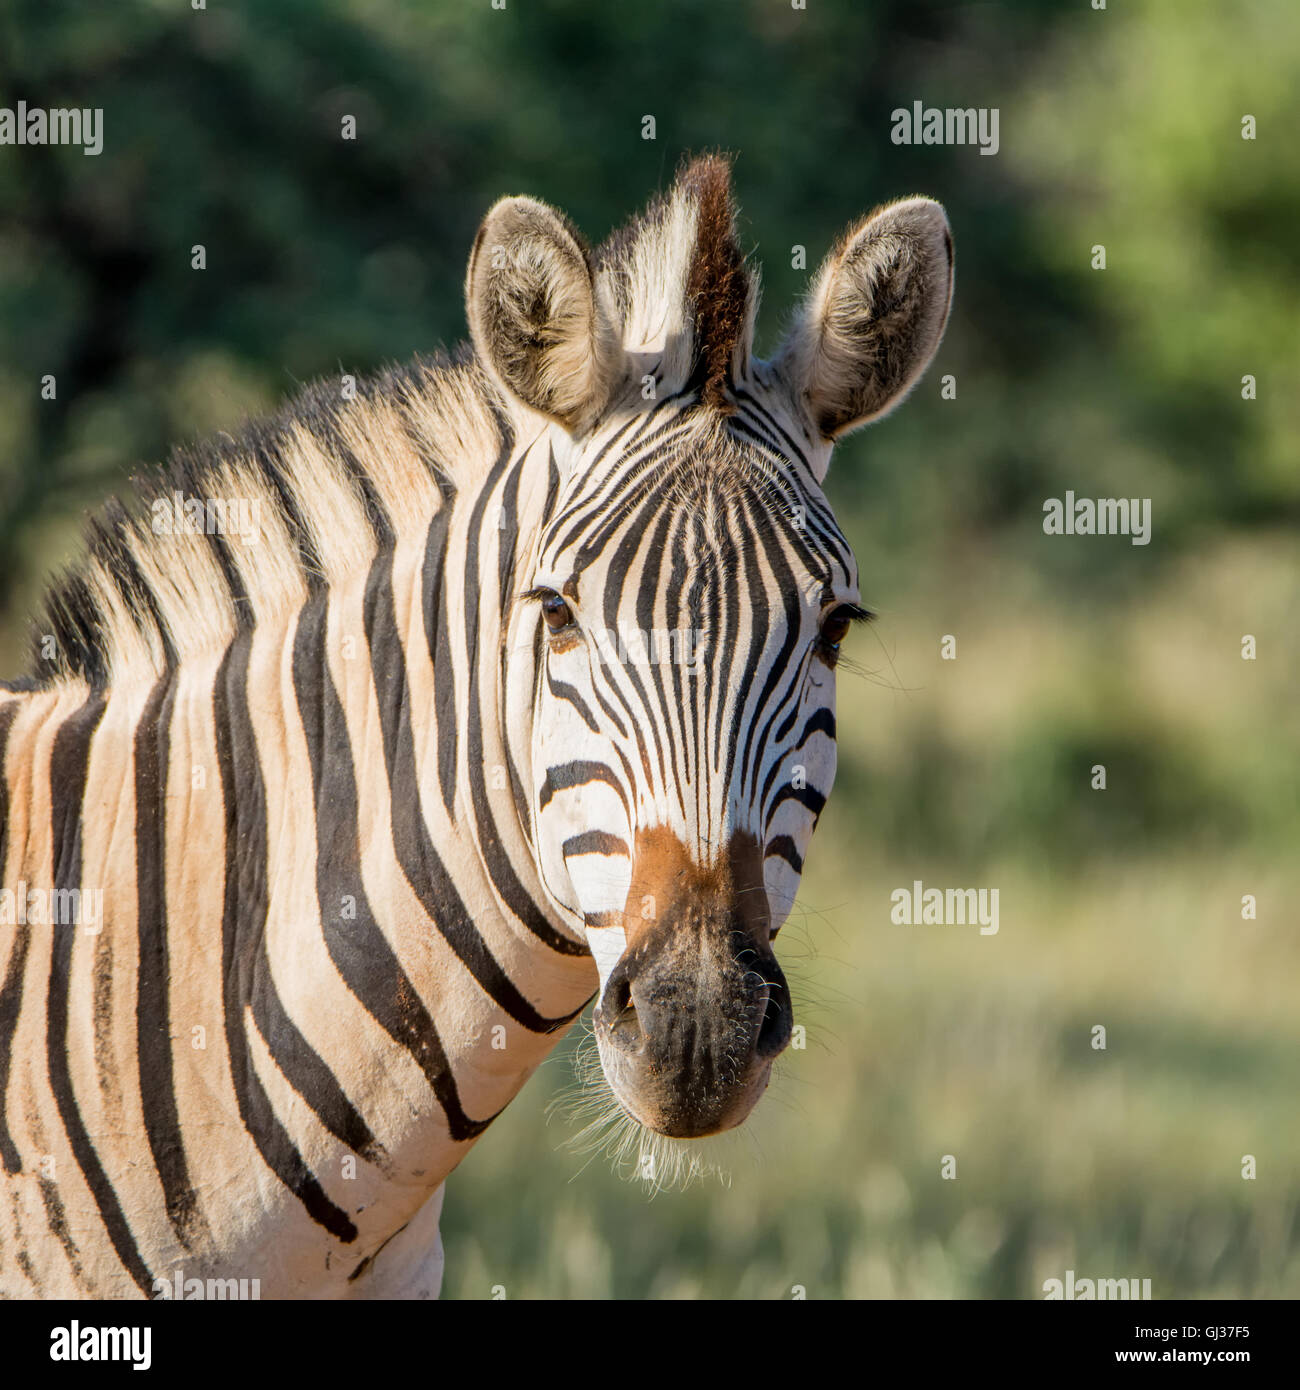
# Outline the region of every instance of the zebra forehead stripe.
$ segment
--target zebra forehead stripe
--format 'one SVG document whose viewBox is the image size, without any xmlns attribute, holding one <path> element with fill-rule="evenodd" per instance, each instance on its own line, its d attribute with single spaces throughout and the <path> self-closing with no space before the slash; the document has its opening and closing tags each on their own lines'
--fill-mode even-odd
<svg viewBox="0 0 1300 1390">
<path fill-rule="evenodd" d="M 626 740 L 656 798 L 667 797 L 696 832 L 705 855 L 726 813 L 709 790 L 710 781 L 727 786 L 735 774 L 761 825 L 782 766 L 763 750 L 787 738 L 799 717 L 813 654 L 802 614 L 809 597 L 828 605 L 855 580 L 851 553 L 820 493 L 797 474 L 807 455 L 784 453 L 777 419 L 739 396 L 729 415 L 705 420 L 686 402 L 656 430 L 652 439 L 575 488 L 558 509 L 544 541 L 544 570 L 587 622 L 622 640 L 625 622 L 654 642 L 657 631 L 688 632 L 704 641 L 700 659 L 688 673 L 678 660 L 597 661 L 584 692 L 619 738 L 610 751 L 621 760 Z M 547 811 L 554 791 L 543 781 L 537 810 Z M 550 691 L 561 679 L 546 659 L 544 687 Z"/>
</svg>

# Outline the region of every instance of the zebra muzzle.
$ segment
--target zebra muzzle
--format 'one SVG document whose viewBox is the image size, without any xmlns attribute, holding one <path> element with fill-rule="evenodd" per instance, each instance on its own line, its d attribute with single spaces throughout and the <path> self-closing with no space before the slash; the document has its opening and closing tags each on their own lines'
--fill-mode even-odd
<svg viewBox="0 0 1300 1390">
<path fill-rule="evenodd" d="M 735 914 L 702 907 L 689 910 L 639 937 L 602 976 L 603 986 L 594 1022 L 604 1073 L 619 1101 L 633 1118 L 657 1132 L 677 1137 L 696 1137 L 720 1132 L 743 1122 L 767 1086 L 772 1062 L 791 1040 L 792 1017 L 786 980 L 768 944 L 758 945 Z"/>
</svg>

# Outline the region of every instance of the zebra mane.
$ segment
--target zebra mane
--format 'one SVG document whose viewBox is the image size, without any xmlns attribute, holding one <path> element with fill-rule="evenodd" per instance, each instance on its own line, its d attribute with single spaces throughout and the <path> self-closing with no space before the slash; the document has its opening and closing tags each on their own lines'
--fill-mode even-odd
<svg viewBox="0 0 1300 1390">
<path fill-rule="evenodd" d="M 423 532 L 448 495 L 472 483 L 499 450 L 509 427 L 494 389 L 467 346 L 450 356 L 421 357 L 357 382 L 352 393 L 337 379 L 318 380 L 269 416 L 174 451 L 167 466 L 135 478 L 130 496 L 113 500 L 88 523 L 84 556 L 52 586 L 32 636 L 32 676 L 19 686 L 37 688 L 80 679 L 96 689 L 128 675 L 154 679 L 194 654 L 223 650 L 239 631 L 301 606 L 314 586 L 339 581 L 399 535 Z M 256 517 L 251 536 L 240 533 L 239 522 Z"/>
<path fill-rule="evenodd" d="M 269 416 L 174 451 L 167 466 L 136 478 L 129 496 L 112 500 L 88 523 L 85 553 L 50 589 L 32 637 L 31 677 L 17 683 L 22 689 L 79 681 L 99 689 L 127 675 L 154 680 L 196 653 L 222 651 L 240 631 L 302 606 L 313 586 L 340 581 L 396 537 L 424 531 L 447 496 L 474 483 L 511 433 L 513 411 L 466 344 L 449 356 L 421 357 L 357 383 L 348 396 L 337 379 L 319 380 Z M 727 386 L 748 376 L 759 285 L 737 248 L 728 159 L 708 154 L 684 165 L 671 188 L 602 245 L 593 256 L 598 282 L 617 315 L 632 382 L 652 367 L 664 392 L 697 391 L 712 415 L 728 412 Z M 258 519 L 252 540 L 229 527 L 231 505 Z"/>
<path fill-rule="evenodd" d="M 660 383 L 669 392 L 697 390 L 703 403 L 725 412 L 730 409 L 725 387 L 749 374 L 760 280 L 743 259 L 736 236 L 730 158 L 709 153 L 684 164 L 670 189 L 652 201 L 647 210 L 616 232 L 596 251 L 597 278 L 616 310 L 624 349 L 634 365 L 639 355 L 657 360 Z"/>
</svg>

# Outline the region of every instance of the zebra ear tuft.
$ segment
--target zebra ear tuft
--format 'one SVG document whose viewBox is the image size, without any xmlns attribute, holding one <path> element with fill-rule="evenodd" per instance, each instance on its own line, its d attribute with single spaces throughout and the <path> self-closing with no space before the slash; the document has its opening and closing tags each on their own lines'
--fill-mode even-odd
<svg viewBox="0 0 1300 1390">
<path fill-rule="evenodd" d="M 529 198 L 517 197 L 499 200 L 486 215 L 471 252 L 466 281 L 467 315 L 472 338 L 480 357 L 509 394 L 575 433 L 588 425 L 608 402 L 620 358 L 616 336 L 596 290 L 590 250 L 576 229 L 556 210 Z"/>
<path fill-rule="evenodd" d="M 776 358 L 790 388 L 821 434 L 829 440 L 882 416 L 904 397 L 927 367 L 942 338 L 951 298 L 953 278 L 952 238 L 944 209 L 931 199 L 915 197 L 884 206 L 850 228 L 823 263 L 809 297 Z"/>
</svg>

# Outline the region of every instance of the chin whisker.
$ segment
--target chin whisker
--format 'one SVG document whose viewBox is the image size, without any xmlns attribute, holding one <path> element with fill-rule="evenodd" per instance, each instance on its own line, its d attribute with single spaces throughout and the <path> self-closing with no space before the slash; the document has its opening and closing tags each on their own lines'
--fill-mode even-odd
<svg viewBox="0 0 1300 1390">
<path fill-rule="evenodd" d="M 618 1101 L 604 1075 L 593 1030 L 587 1025 L 574 1055 L 574 1081 L 547 1105 L 548 1119 L 557 1115 L 577 1128 L 562 1146 L 587 1158 L 579 1173 L 598 1157 L 605 1157 L 616 1175 L 642 1185 L 650 1196 L 669 1189 L 684 1189 L 696 1182 L 714 1179 L 729 1187 L 732 1181 L 730 1160 L 738 1143 L 753 1142 L 752 1134 L 740 1138 L 740 1129 L 706 1139 L 676 1139 L 648 1129 L 629 1114 Z"/>
</svg>

